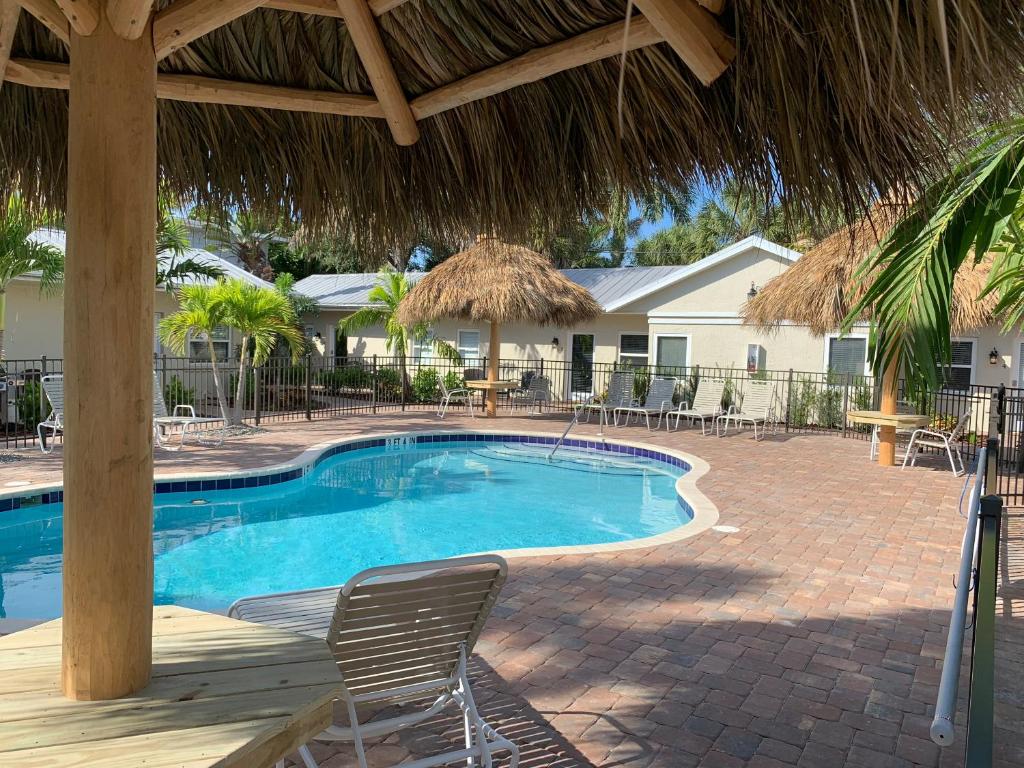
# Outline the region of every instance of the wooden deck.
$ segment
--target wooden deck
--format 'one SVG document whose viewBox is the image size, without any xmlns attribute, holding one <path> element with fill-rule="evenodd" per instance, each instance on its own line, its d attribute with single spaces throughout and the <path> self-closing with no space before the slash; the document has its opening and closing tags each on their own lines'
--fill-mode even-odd
<svg viewBox="0 0 1024 768">
<path fill-rule="evenodd" d="M 272 764 L 330 724 L 333 701 L 339 692 L 340 676 L 324 641 L 183 608 L 167 606 L 154 609 L 154 673 L 150 685 L 135 696 L 111 701 L 77 702 L 62 697 L 60 689 L 61 622 L 57 620 L 0 639 L 0 765 L 23 768 L 77 766 L 131 768 L 144 765 L 150 768 L 247 768 Z"/>
</svg>

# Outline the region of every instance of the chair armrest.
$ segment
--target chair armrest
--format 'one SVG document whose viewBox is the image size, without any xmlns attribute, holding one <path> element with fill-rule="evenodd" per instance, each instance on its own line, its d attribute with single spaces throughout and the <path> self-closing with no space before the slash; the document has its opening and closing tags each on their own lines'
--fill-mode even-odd
<svg viewBox="0 0 1024 768">
<path fill-rule="evenodd" d="M 192 418 L 196 418 L 194 407 L 191 405 L 175 405 L 172 415 L 175 417 L 182 416 L 188 416 Z"/>
<path fill-rule="evenodd" d="M 924 436 L 937 438 L 947 440 L 951 438 L 950 433 L 927 429 L 928 428 L 919 428 L 912 433 L 912 436 Z"/>
</svg>

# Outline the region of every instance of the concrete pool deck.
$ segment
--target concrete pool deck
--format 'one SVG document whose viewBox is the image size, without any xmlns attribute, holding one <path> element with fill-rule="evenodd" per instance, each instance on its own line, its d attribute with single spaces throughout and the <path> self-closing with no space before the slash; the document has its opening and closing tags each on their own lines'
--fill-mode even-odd
<svg viewBox="0 0 1024 768">
<path fill-rule="evenodd" d="M 700 456 L 711 465 L 697 486 L 719 509 L 718 525 L 736 527 L 736 532 L 710 530 L 690 539 L 620 552 L 513 558 L 510 580 L 479 644 L 474 662 L 481 708 L 523 750 L 523 768 L 697 766 L 940 766 L 962 764 L 963 728 L 956 744 L 941 751 L 927 738 L 964 523 L 956 510 L 964 480 L 936 468 L 883 469 L 867 461 L 868 443 L 829 436 L 781 434 L 756 444 L 747 432 L 716 439 L 689 428 L 670 434 L 629 427 L 606 429 L 608 438 L 646 442 Z M 488 420 L 410 412 L 264 425 L 268 431 L 215 448 L 189 447 L 181 453 L 158 452 L 157 473 L 229 472 L 284 463 L 314 443 L 385 431 L 458 429 L 559 432 L 565 420 L 504 417 Z M 1024 518 L 1011 509 L 1003 559 L 997 676 L 997 765 L 1024 765 L 1024 728 L 1020 710 L 1024 677 Z M 462 738 L 454 723 L 443 721 L 394 736 L 369 752 L 376 765 L 389 765 L 433 748 L 432 741 Z M 51 456 L 19 451 L 24 460 L 0 466 L 0 491 L 16 490 L 10 482 L 59 483 L 60 448 Z M 347 747 L 318 745 L 313 750 L 328 768 L 355 764 Z M 595 435 L 597 426 L 582 424 L 575 432 Z"/>
</svg>

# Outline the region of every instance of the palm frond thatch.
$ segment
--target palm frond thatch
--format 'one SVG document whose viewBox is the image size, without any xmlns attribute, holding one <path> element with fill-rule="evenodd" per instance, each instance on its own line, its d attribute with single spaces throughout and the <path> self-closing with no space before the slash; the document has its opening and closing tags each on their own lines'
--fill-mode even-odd
<svg viewBox="0 0 1024 768">
<path fill-rule="evenodd" d="M 398 307 L 398 321 L 406 327 L 447 318 L 502 324 L 522 323 L 568 327 L 587 322 L 600 316 L 604 311 L 587 290 L 571 281 L 555 268 L 547 257 L 521 246 L 512 245 L 489 237 L 480 239 L 472 247 L 449 258 L 418 281 Z"/>
<path fill-rule="evenodd" d="M 969 124 L 972 109 L 1011 110 L 1020 105 L 1024 59 L 1024 10 L 1018 0 L 939 0 L 945 13 L 936 13 L 936 0 L 801 2 L 789 0 L 734 0 L 719 18 L 739 50 L 725 74 L 706 89 L 666 43 L 630 52 L 626 62 L 621 126 L 616 106 L 620 65 L 616 56 L 420 120 L 421 140 L 410 148 L 396 146 L 383 120 L 162 101 L 159 108 L 159 164 L 163 182 L 174 195 L 206 205 L 299 216 L 308 228 L 338 227 L 382 248 L 405 245 L 420 233 L 440 242 L 481 230 L 523 242 L 539 228 L 558 226 L 600 206 L 611 183 L 640 198 L 658 183 L 682 188 L 703 178 L 716 182 L 732 174 L 762 189 L 779 189 L 791 205 L 854 208 L 866 190 L 917 186 L 929 163 L 948 156 L 949 127 Z M 531 50 L 623 19 L 625 0 L 411 0 L 378 19 L 404 92 L 411 98 Z M 192 42 L 160 64 L 161 71 L 351 93 L 373 92 L 343 23 L 339 19 L 260 8 Z M 18 186 L 32 203 L 63 208 L 66 191 L 67 93 L 7 84 L 0 91 L 0 191 Z M 64 63 L 68 52 L 34 19 L 23 13 L 12 56 Z"/>
<path fill-rule="evenodd" d="M 807 252 L 781 275 L 771 280 L 744 306 L 743 315 L 746 324 L 772 329 L 787 321 L 806 326 L 817 336 L 835 332 L 864 293 L 866 281 L 855 278 L 857 270 L 887 232 L 896 224 L 906 206 L 897 204 L 876 204 L 868 215 L 855 224 L 838 230 Z M 953 284 L 951 330 L 954 335 L 993 323 L 997 297 L 991 294 L 982 296 L 991 268 L 991 260 L 986 259 L 977 264 L 964 264 L 957 273 Z"/>
</svg>

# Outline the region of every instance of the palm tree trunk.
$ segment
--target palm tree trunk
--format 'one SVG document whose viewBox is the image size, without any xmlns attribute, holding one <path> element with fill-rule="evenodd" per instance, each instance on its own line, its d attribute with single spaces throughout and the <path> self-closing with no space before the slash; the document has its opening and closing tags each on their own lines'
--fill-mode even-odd
<svg viewBox="0 0 1024 768">
<path fill-rule="evenodd" d="M 248 360 L 248 335 L 243 335 L 241 348 L 238 377 L 236 388 L 234 408 L 234 413 L 231 421 L 231 425 L 238 425 L 242 423 L 242 415 L 244 406 L 245 386 L 245 374 L 246 364 Z"/>
<path fill-rule="evenodd" d="M 207 338 L 210 354 L 212 373 L 219 406 L 222 417 L 227 426 L 229 423 L 229 415 L 228 406 L 225 393 L 222 386 L 218 366 L 219 363 L 211 336 L 207 333 Z"/>
<path fill-rule="evenodd" d="M 0 288 L 0 361 L 5 360 L 6 358 L 5 339 L 5 330 L 6 324 L 5 320 L 6 302 L 6 291 Z"/>
</svg>

